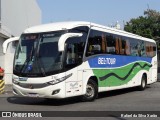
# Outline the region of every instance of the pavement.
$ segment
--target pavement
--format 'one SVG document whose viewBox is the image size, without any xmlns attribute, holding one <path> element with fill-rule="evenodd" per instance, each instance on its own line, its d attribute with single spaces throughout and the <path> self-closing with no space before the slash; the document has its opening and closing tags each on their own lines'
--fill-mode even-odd
<svg viewBox="0 0 160 120">
<path fill-rule="evenodd" d="M 6 86 L 5 84 L 4 93 L 1 94 L 0 97 L 3 97 L 7 95 L 7 94 L 11 94 L 12 92 L 12 84 L 7 84 Z"/>
<path fill-rule="evenodd" d="M 5 92 L 12 92 L 12 84 L 8 84 L 6 85 L 5 86 L 5 90 L 4 88 Z"/>
<path fill-rule="evenodd" d="M 110 116 L 112 116 L 117 120 L 126 120 L 121 118 L 116 118 L 119 116 L 114 112 L 119 111 L 136 111 L 139 113 L 138 111 L 149 111 L 149 114 L 153 114 L 160 115 L 160 112 L 156 113 L 152 112 L 153 111 L 160 111 L 160 93 L 159 95 L 160 87 L 160 82 L 158 82 L 147 86 L 146 90 L 142 91 L 137 90 L 137 88 L 132 88 L 114 91 L 111 91 L 100 93 L 98 98 L 93 102 L 81 102 L 78 97 L 62 99 L 49 99 L 39 98 L 19 97 L 15 96 L 11 93 L 7 93 L 0 95 L 0 111 L 34 111 L 42 113 L 42 117 L 43 116 L 43 111 L 44 111 L 48 112 L 44 114 L 48 114 L 45 116 L 53 115 L 53 116 L 57 114 L 61 116 L 67 114 L 69 115 L 76 114 L 75 112 L 81 113 L 81 111 L 86 111 L 85 115 L 97 115 L 94 113 L 88 113 L 91 111 L 99 111 L 100 115 L 102 110 L 102 114 L 107 111 L 113 111 Z M 76 120 L 79 120 L 80 116 L 79 118 L 76 118 Z M 60 114 L 55 112 L 58 112 L 59 110 Z M 89 120 L 92 120 L 90 117 Z M 96 120 L 96 116 L 95 118 L 94 120 Z"/>
<path fill-rule="evenodd" d="M 5 89 L 5 93 L 6 93 L 10 92 L 8 93 L 12 92 L 12 84 L 6 84 L 5 87 L 4 91 Z M 157 82 L 160 82 L 160 79 L 158 79 Z M 160 76 L 160 74 L 158 75 Z M 160 77 L 159 77 L 159 78 L 160 78 Z"/>
<path fill-rule="evenodd" d="M 0 95 L 0 111 L 23 111 L 21 112 L 30 111 L 34 111 L 42 113 L 42 117 L 43 115 L 43 111 L 47 111 L 46 116 L 50 114 L 54 116 L 58 110 L 61 114 L 58 115 L 71 114 L 76 114 L 73 111 L 80 113 L 81 111 L 86 113 L 88 115 L 87 111 L 88 112 L 93 111 L 98 111 L 102 112 L 109 111 L 114 111 L 111 115 L 113 119 L 118 120 L 126 120 L 130 118 L 119 118 L 114 112 L 115 111 L 136 111 L 139 113 L 138 111 L 147 111 L 151 114 L 153 113 L 157 115 L 160 115 L 159 110 L 160 112 L 160 93 L 159 95 L 160 87 L 160 82 L 156 82 L 156 83 L 147 86 L 146 90 L 142 91 L 137 90 L 137 88 L 132 88 L 114 91 L 110 91 L 102 93 L 100 93 L 98 99 L 97 99 L 93 102 L 81 102 L 78 97 L 63 99 L 50 99 L 38 98 L 20 97 L 14 96 L 12 92 L 12 85 L 6 85 L 4 94 Z M 58 120 L 64 120 L 62 119 L 71 120 L 84 120 L 87 118 L 78 117 L 73 119 L 69 117 L 67 118 L 68 117 L 63 118 L 59 117 Z M 90 120 L 97 120 L 97 117 L 93 118 L 88 117 L 87 119 Z M 142 120 L 146 120 L 147 118 L 143 117 L 138 119 Z M 109 118 L 101 117 L 102 120 L 105 120 Z M 148 120 L 153 119 L 148 117 Z M 157 111 L 158 113 L 154 113 L 154 110 L 155 112 Z M 72 113 L 68 113 L 66 112 L 71 112 Z M 54 119 L 58 119 L 56 118 L 51 118 Z"/>
</svg>

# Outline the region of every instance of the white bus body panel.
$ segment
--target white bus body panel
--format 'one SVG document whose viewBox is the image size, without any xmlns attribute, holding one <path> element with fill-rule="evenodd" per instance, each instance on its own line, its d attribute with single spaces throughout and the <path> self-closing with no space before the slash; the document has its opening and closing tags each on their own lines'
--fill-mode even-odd
<svg viewBox="0 0 160 120">
<path fill-rule="evenodd" d="M 25 84 L 29 86 L 27 87 L 29 88 L 25 88 L 18 86 L 20 85 L 13 84 L 13 89 L 15 89 L 18 94 L 17 95 L 27 96 L 31 97 L 29 96 L 33 93 L 37 95 L 35 97 L 53 98 L 65 98 L 65 81 L 58 83 L 55 85 L 49 85 L 46 87 L 41 88 L 37 88 L 31 89 L 30 87 L 29 89 L 30 85 L 38 84 L 36 83 L 40 84 L 44 84 L 48 82 L 52 81 L 56 78 L 61 78 L 65 76 L 65 73 L 61 73 L 56 75 L 46 77 L 34 78 L 25 78 L 25 76 L 24 79 L 28 79 L 25 81 L 20 81 L 18 76 L 15 76 L 14 74 L 13 79 L 14 79 L 21 83 L 21 84 Z M 56 90 L 57 90 L 60 89 L 60 92 L 58 94 L 52 95 L 52 92 Z M 23 77 L 20 77 L 22 80 L 23 78 Z M 15 91 L 14 94 L 16 94 Z"/>
</svg>

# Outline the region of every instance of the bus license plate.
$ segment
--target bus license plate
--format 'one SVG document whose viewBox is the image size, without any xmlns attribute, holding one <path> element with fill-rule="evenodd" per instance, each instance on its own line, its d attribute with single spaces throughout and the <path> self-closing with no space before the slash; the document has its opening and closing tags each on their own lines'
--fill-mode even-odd
<svg viewBox="0 0 160 120">
<path fill-rule="evenodd" d="M 29 93 L 28 96 L 31 97 L 38 97 L 40 96 L 36 93 Z"/>
</svg>

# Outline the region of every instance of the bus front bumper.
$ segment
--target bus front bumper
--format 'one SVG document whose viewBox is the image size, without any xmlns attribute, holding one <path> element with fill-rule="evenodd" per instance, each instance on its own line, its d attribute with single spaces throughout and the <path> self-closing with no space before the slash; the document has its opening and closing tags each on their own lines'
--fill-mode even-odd
<svg viewBox="0 0 160 120">
<path fill-rule="evenodd" d="M 55 85 L 51 85 L 41 88 L 32 88 L 32 85 L 27 84 L 28 86 L 28 88 L 25 88 L 15 84 L 13 84 L 13 94 L 18 96 L 33 97 L 49 98 L 57 98 L 55 99 L 65 98 L 65 82 L 60 82 L 62 83 L 59 83 Z"/>
</svg>

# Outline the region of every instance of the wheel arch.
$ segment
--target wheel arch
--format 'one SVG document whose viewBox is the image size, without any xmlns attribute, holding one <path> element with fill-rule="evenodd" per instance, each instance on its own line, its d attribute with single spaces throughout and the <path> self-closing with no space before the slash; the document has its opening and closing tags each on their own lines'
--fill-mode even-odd
<svg viewBox="0 0 160 120">
<path fill-rule="evenodd" d="M 91 76 L 88 81 L 91 79 L 96 82 L 98 91 L 99 91 L 99 84 L 97 76 Z"/>
<path fill-rule="evenodd" d="M 85 81 L 84 86 L 86 86 L 90 79 L 91 80 L 92 80 L 96 82 L 96 83 L 98 87 L 98 78 L 97 77 L 93 75 L 93 76 L 88 77 L 86 83 Z M 86 88 L 87 87 L 83 87 L 83 94 L 86 93 Z M 99 87 L 98 90 L 99 92 Z"/>
<path fill-rule="evenodd" d="M 91 76 L 88 81 L 91 79 L 97 83 L 97 87 L 98 85 L 98 78 L 95 76 Z"/>
<path fill-rule="evenodd" d="M 142 78 L 144 76 L 147 84 L 147 77 L 148 77 L 146 72 L 142 74 Z"/>
<path fill-rule="evenodd" d="M 88 80 L 87 79 L 87 83 L 85 93 L 82 97 L 81 95 L 81 100 L 84 101 L 94 101 L 98 96 L 98 80 L 96 76 L 90 76 Z M 90 94 L 90 90 L 92 90 L 91 94 L 92 92 L 91 96 Z"/>
</svg>

